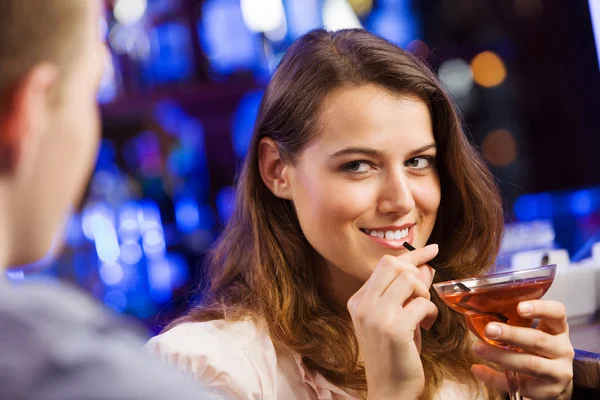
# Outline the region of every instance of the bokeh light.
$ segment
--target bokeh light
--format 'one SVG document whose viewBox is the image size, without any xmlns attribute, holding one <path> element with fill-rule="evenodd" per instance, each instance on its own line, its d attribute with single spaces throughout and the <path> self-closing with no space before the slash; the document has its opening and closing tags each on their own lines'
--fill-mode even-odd
<svg viewBox="0 0 600 400">
<path fill-rule="evenodd" d="M 115 311 L 119 313 L 123 312 L 127 307 L 128 303 L 127 298 L 123 292 L 116 290 L 111 290 L 106 293 L 104 297 L 104 303 Z"/>
<path fill-rule="evenodd" d="M 448 89 L 454 97 L 460 98 L 468 95 L 473 87 L 474 83 L 472 71 L 469 65 L 464 59 L 454 58 L 443 62 L 438 71 L 439 78 Z"/>
<path fill-rule="evenodd" d="M 239 70 L 256 70 L 260 64 L 260 42 L 257 34 L 248 29 L 238 0 L 206 0 L 202 6 L 202 17 L 197 24 L 198 36 L 204 50 L 210 62 L 211 69 L 220 74 L 227 75 Z"/>
<path fill-rule="evenodd" d="M 233 121 L 231 135 L 233 148 L 236 155 L 243 159 L 246 155 L 254 127 L 260 104 L 264 92 L 261 90 L 246 94 L 241 100 L 233 116 Z"/>
<path fill-rule="evenodd" d="M 121 265 L 118 263 L 103 263 L 99 269 L 99 274 L 102 280 L 105 284 L 110 286 L 119 284 L 122 280 L 124 276 L 124 272 Z"/>
<path fill-rule="evenodd" d="M 323 7 L 323 23 L 326 28 L 332 31 L 343 29 L 362 28 L 362 24 L 354 12 L 352 8 L 346 0 L 325 0 Z"/>
<path fill-rule="evenodd" d="M 348 0 L 349 3 L 356 14 L 362 17 L 363 16 L 367 15 L 372 9 L 373 5 L 373 0 Z"/>
<path fill-rule="evenodd" d="M 488 88 L 500 85 L 505 79 L 507 74 L 504 62 L 497 54 L 491 51 L 484 51 L 475 56 L 471 62 L 471 66 L 475 82 L 481 86 Z"/>
<path fill-rule="evenodd" d="M 295 39 L 301 35 L 311 30 L 321 26 L 321 19 L 320 0 L 286 0 L 285 4 L 286 8 L 287 23 L 290 35 L 290 39 Z"/>
<path fill-rule="evenodd" d="M 429 55 L 430 50 L 426 43 L 421 40 L 417 39 L 409 42 L 407 46 L 406 45 L 406 50 L 420 57 L 421 58 L 426 59 Z"/>
<path fill-rule="evenodd" d="M 114 7 L 114 15 L 116 20 L 123 24 L 132 24 L 139 21 L 143 16 L 146 10 L 147 6 L 147 0 L 117 0 Z"/>
<path fill-rule="evenodd" d="M 592 210 L 593 206 L 593 201 L 592 196 L 589 190 L 581 190 L 572 194 L 570 201 L 570 206 L 571 210 L 575 215 L 579 215 L 581 216 L 589 214 Z"/>
<path fill-rule="evenodd" d="M 514 203 L 513 207 L 515 214 L 520 221 L 531 221 L 539 219 L 543 219 L 552 217 L 554 213 L 554 206 L 552 196 L 547 193 L 541 193 L 543 194 L 527 195 L 519 197 Z"/>
<path fill-rule="evenodd" d="M 497 166 L 505 166 L 515 162 L 517 155 L 517 147 L 516 142 L 512 134 L 508 131 L 504 129 L 498 129 L 489 133 L 484 139 L 482 145 L 483 152 L 492 163 Z"/>
<path fill-rule="evenodd" d="M 243 18 L 246 25 L 249 29 L 255 32 L 268 32 L 277 30 L 281 26 L 285 24 L 285 15 L 283 5 L 281 0 L 241 0 L 240 4 Z"/>
</svg>

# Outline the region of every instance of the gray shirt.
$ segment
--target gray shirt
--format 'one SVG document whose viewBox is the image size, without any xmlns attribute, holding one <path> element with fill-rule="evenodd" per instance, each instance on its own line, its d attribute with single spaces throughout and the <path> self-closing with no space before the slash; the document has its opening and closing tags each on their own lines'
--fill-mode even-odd
<svg viewBox="0 0 600 400">
<path fill-rule="evenodd" d="M 79 400 L 206 399 L 216 399 L 216 396 L 203 391 L 194 383 L 165 366 L 144 351 L 142 339 L 114 316 L 106 312 L 87 296 L 65 285 L 56 283 L 27 283 L 11 284 L 0 280 L 0 400 Z"/>
</svg>

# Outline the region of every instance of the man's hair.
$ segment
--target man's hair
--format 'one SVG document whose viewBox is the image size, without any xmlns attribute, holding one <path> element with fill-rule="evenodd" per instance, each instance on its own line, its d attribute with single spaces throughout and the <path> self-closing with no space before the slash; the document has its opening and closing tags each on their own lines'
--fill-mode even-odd
<svg viewBox="0 0 600 400">
<path fill-rule="evenodd" d="M 77 49 L 82 33 L 85 17 L 85 10 L 91 0 L 0 0 L 0 105 L 6 100 L 6 96 L 11 92 L 15 84 L 37 65 L 45 61 L 55 63 L 61 68 L 69 68 L 69 59 L 73 57 Z"/>
</svg>

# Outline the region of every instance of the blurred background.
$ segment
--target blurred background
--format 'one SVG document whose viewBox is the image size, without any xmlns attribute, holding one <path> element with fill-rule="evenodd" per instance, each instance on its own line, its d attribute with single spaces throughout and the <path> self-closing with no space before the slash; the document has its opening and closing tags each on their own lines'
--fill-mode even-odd
<svg viewBox="0 0 600 400">
<path fill-rule="evenodd" d="M 497 268 L 514 268 L 516 255 L 528 251 L 559 251 L 567 255 L 566 262 L 575 264 L 600 259 L 595 243 L 600 241 L 600 162 L 595 150 L 600 149 L 599 112 L 600 0 L 258 0 L 108 0 L 101 29 L 112 51 L 99 97 L 104 125 L 102 147 L 84 205 L 73 214 L 65 231 L 67 250 L 9 275 L 12 280 L 61 277 L 78 285 L 118 312 L 135 316 L 153 332 L 184 310 L 193 297 L 203 256 L 230 215 L 235 173 L 245 155 L 262 92 L 283 53 L 296 38 L 309 30 L 324 26 L 331 30 L 361 27 L 386 38 L 429 62 L 458 104 L 473 142 L 483 151 L 497 177 L 505 198 L 507 230 Z"/>
</svg>

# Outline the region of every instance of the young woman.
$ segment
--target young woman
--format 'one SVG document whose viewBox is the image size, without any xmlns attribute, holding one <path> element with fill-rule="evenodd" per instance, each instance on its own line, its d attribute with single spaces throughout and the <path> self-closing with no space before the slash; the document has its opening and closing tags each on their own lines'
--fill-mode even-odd
<svg viewBox="0 0 600 400">
<path fill-rule="evenodd" d="M 236 210 L 210 255 L 204 300 L 147 345 L 167 360 L 193 375 L 201 384 L 217 388 L 234 399 L 452 399 L 499 398 L 505 386 L 504 374 L 482 364 L 489 362 L 522 373 L 522 394 L 535 399 L 570 398 L 573 353 L 562 304 L 537 300 L 523 305 L 522 312 L 542 320 L 537 330 L 490 323 L 487 334 L 526 350 L 520 353 L 492 348 L 470 337 L 462 316 L 450 311 L 430 289 L 435 274 L 426 263 L 433 259 L 458 278 L 482 274 L 492 265 L 499 246 L 503 223 L 501 202 L 493 177 L 463 132 L 455 107 L 433 74 L 422 62 L 390 43 L 363 30 L 325 31 L 316 29 L 297 40 L 285 56 L 264 94 L 248 156 L 238 180 Z M 402 245 L 406 241 L 419 249 L 408 253 Z"/>
</svg>

